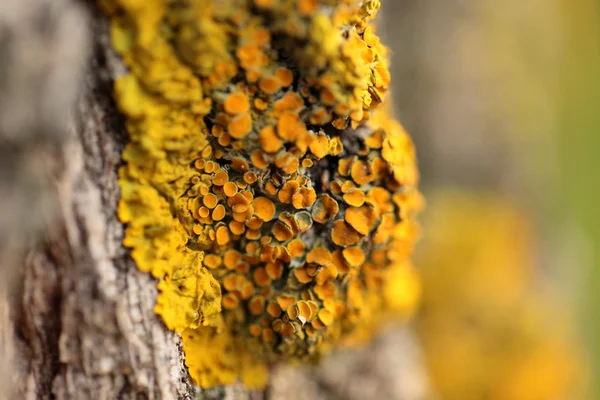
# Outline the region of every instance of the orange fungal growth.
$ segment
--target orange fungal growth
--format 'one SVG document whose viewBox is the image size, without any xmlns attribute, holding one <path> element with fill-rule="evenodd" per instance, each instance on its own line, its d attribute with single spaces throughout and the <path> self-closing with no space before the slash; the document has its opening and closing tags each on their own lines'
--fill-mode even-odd
<svg viewBox="0 0 600 400">
<path fill-rule="evenodd" d="M 210 209 L 212 209 L 216 207 L 218 200 L 217 198 L 214 194 L 210 193 L 206 194 L 208 195 L 203 196 L 203 201 L 204 205 Z"/>
<path fill-rule="evenodd" d="M 277 362 L 314 359 L 335 347 L 357 342 L 391 314 L 409 312 L 388 294 L 406 290 L 396 277 L 405 275 L 418 232 L 415 216 L 421 206 L 414 146 L 400 124 L 390 118 L 383 106 L 390 82 L 386 49 L 376 35 L 372 23 L 380 4 L 379 0 L 335 1 L 313 0 L 152 0 L 152 6 L 133 6 L 131 0 L 101 0 L 101 4 L 111 20 L 111 43 L 128 70 L 114 84 L 115 102 L 125 117 L 129 140 L 122 154 L 124 163 L 119 172 L 120 201 L 117 216 L 126 225 L 124 242 L 139 269 L 157 278 L 159 292 L 155 309 L 169 329 L 181 333 L 189 375 L 201 387 L 232 384 L 239 379 L 251 389 L 265 386 L 269 366 Z M 416 297 L 417 289 L 402 295 Z"/>
<path fill-rule="evenodd" d="M 355 207 L 359 207 L 363 205 L 365 200 L 364 192 L 362 190 L 355 188 L 348 190 L 343 196 L 344 201 L 349 205 Z"/>
<path fill-rule="evenodd" d="M 294 275 L 298 281 L 299 282 L 303 284 L 309 282 L 313 279 L 312 278 L 308 273 L 307 268 L 298 268 L 294 270 Z"/>
<path fill-rule="evenodd" d="M 216 234 L 216 240 L 217 244 L 222 245 L 226 244 L 229 242 L 230 238 L 228 229 L 224 226 L 222 226 L 217 229 Z"/>
<path fill-rule="evenodd" d="M 225 216 L 226 210 L 224 206 L 220 204 L 216 206 L 212 212 L 212 218 L 214 221 L 218 221 L 222 220 Z"/>
<path fill-rule="evenodd" d="M 281 307 L 275 302 L 273 301 L 269 303 L 267 307 L 267 312 L 271 317 L 276 318 L 280 316 L 282 312 Z"/>
<path fill-rule="evenodd" d="M 321 322 L 326 326 L 330 326 L 333 323 L 334 319 L 332 312 L 326 309 L 321 309 L 319 312 L 318 317 Z"/>
<path fill-rule="evenodd" d="M 272 220 L 275 214 L 276 209 L 274 204 L 271 200 L 266 197 L 258 197 L 254 199 L 252 204 L 254 208 L 255 215 L 263 221 L 267 222 Z"/>
<path fill-rule="evenodd" d="M 277 79 L 278 79 L 279 83 L 282 87 L 288 87 L 292 84 L 294 79 L 293 72 L 287 68 L 280 68 L 276 70 L 275 74 Z"/>
<path fill-rule="evenodd" d="M 287 295 L 282 295 L 277 298 L 277 303 L 278 303 L 282 310 L 286 310 L 296 301 L 294 297 Z"/>
<path fill-rule="evenodd" d="M 280 137 L 285 140 L 290 141 L 294 141 L 297 137 L 306 132 L 306 128 L 304 124 L 300 121 L 298 116 L 290 112 L 285 112 L 280 118 L 277 125 L 277 132 Z"/>
<path fill-rule="evenodd" d="M 316 201 L 313 207 L 312 212 L 312 217 L 314 221 L 319 223 L 324 224 L 331 220 L 338 214 L 339 210 L 339 206 L 337 202 L 331 196 L 327 194 L 322 194 Z"/>
<path fill-rule="evenodd" d="M 280 138 L 276 135 L 273 127 L 268 126 L 264 128 L 259 132 L 259 142 L 261 147 L 265 152 L 270 153 L 274 153 L 280 150 L 282 146 L 282 142 Z"/>
<path fill-rule="evenodd" d="M 275 101 L 273 106 L 274 110 L 278 113 L 282 113 L 285 111 L 290 111 L 294 112 L 297 111 L 304 106 L 304 101 L 299 95 L 294 92 L 286 92 L 284 96 L 279 100 Z"/>
<path fill-rule="evenodd" d="M 292 202 L 293 206 L 297 209 L 307 208 L 313 205 L 316 200 L 316 191 L 312 188 L 300 188 L 292 197 Z"/>
<path fill-rule="evenodd" d="M 222 186 L 228 182 L 228 176 L 227 172 L 223 171 L 220 171 L 216 173 L 213 179 L 213 184 L 220 186 Z"/>
<path fill-rule="evenodd" d="M 331 238 L 334 243 L 339 246 L 345 247 L 356 243 L 360 240 L 360 236 L 358 232 L 351 226 L 342 220 L 338 220 L 333 223 L 331 234 Z"/>
<path fill-rule="evenodd" d="M 249 108 L 249 101 L 247 96 L 243 93 L 237 92 L 238 93 L 233 93 L 228 96 L 224 103 L 224 110 L 228 113 L 232 115 L 244 114 L 244 113 L 248 112 Z"/>
<path fill-rule="evenodd" d="M 365 255 L 363 251 L 360 247 L 350 247 L 343 250 L 342 254 L 344 258 L 349 265 L 353 267 L 359 267 L 364 263 L 365 259 Z"/>
<path fill-rule="evenodd" d="M 332 259 L 330 251 L 327 249 L 322 247 L 318 247 L 310 251 L 306 256 L 306 261 L 309 263 L 315 263 L 321 265 L 326 265 L 330 263 Z"/>
<path fill-rule="evenodd" d="M 376 222 L 376 216 L 374 211 L 371 207 L 367 206 L 363 206 L 359 207 L 350 207 L 346 210 L 345 221 L 353 228 L 358 232 L 363 235 L 367 235 L 374 226 Z"/>
<path fill-rule="evenodd" d="M 229 122 L 228 127 L 228 132 L 231 137 L 238 139 L 243 137 L 251 131 L 252 127 L 252 120 L 250 114 L 246 113 L 235 117 Z"/>
<path fill-rule="evenodd" d="M 224 194 L 228 197 L 232 197 L 236 195 L 238 191 L 238 187 L 235 183 L 231 182 L 226 182 L 223 187 L 223 190 Z"/>
<path fill-rule="evenodd" d="M 280 80 L 276 77 L 269 77 L 262 79 L 259 83 L 259 87 L 261 91 L 267 94 L 273 94 L 277 92 L 281 89 L 281 85 Z"/>
</svg>

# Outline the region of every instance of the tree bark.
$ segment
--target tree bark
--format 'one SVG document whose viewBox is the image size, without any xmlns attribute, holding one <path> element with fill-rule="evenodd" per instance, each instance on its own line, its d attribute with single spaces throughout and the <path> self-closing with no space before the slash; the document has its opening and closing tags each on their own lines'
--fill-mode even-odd
<svg viewBox="0 0 600 400">
<path fill-rule="evenodd" d="M 153 310 L 157 290 L 154 278 L 138 271 L 121 243 L 124 228 L 115 215 L 118 200 L 117 171 L 126 137 L 123 121 L 112 100 L 112 80 L 122 66 L 109 48 L 107 22 L 90 6 L 86 13 L 71 2 L 32 1 L 22 6 L 14 0 L 6 9 L 14 20 L 3 22 L 4 54 L 10 62 L 5 63 L 3 100 L 13 95 L 13 104 L 3 103 L 2 149 L 7 171 L 19 173 L 4 180 L 5 193 L 18 192 L 13 199 L 3 200 L 3 237 L 18 228 L 18 238 L 3 246 L 3 274 L 11 283 L 4 286 L 3 295 L 16 285 L 15 295 L 2 303 L 4 353 L 22 353 L 23 367 L 14 381 L 25 398 L 91 399 L 176 398 L 238 398 L 242 389 L 233 387 L 196 393 L 184 368 L 179 336 L 165 329 Z M 13 320 L 18 339 L 11 338 L 8 305 L 15 311 Z M 64 50 L 76 45 L 79 52 L 74 60 L 65 59 Z M 85 42 L 92 48 L 86 68 L 82 61 L 86 60 Z M 8 391 L 8 381 L 3 388 L 8 399 L 18 394 Z M 64 102 L 55 103 L 65 89 L 73 94 L 62 95 Z M 59 120 L 47 129 L 54 113 Z M 34 222 L 31 228 L 23 229 L 28 219 Z M 80 86 L 77 78 L 85 68 Z M 45 207 L 50 199 L 56 207 Z M 24 246 L 27 237 L 32 245 Z M 27 255 L 19 260 L 16 254 Z"/>
</svg>

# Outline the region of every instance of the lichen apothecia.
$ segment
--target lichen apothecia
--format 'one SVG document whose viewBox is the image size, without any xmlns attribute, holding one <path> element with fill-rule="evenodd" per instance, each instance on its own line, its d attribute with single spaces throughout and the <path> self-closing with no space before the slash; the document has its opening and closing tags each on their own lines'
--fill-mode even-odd
<svg viewBox="0 0 600 400">
<path fill-rule="evenodd" d="M 337 345 L 349 344 L 369 335 L 376 325 L 395 311 L 409 314 L 418 298 L 419 282 L 409 260 L 418 230 L 414 215 L 423 202 L 416 187 L 418 178 L 412 142 L 399 123 L 389 118 L 384 106 L 374 113 L 385 97 L 390 80 L 386 52 L 371 23 L 381 3 L 376 0 L 99 0 L 110 21 L 112 46 L 129 70 L 115 81 L 115 100 L 125 118 L 130 140 L 122 154 L 124 165 L 119 172 L 121 195 L 118 218 L 127 224 L 124 241 L 139 269 L 158 278 L 159 293 L 155 309 L 169 329 L 181 333 L 189 374 L 202 387 L 232 383 L 239 378 L 250 388 L 266 384 L 268 366 L 276 361 L 314 359 Z"/>
</svg>

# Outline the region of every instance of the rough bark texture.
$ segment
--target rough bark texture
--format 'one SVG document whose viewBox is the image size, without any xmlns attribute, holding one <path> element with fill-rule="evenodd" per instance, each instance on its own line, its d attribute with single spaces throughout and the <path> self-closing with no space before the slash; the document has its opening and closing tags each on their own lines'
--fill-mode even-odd
<svg viewBox="0 0 600 400">
<path fill-rule="evenodd" d="M 23 336 L 34 352 L 29 372 L 33 378 L 27 380 L 26 393 L 47 396 L 52 394 L 61 399 L 194 398 L 194 392 L 184 370 L 179 338 L 164 327 L 153 311 L 156 294 L 156 282 L 151 276 L 138 271 L 121 243 L 124 228 L 115 216 L 118 199 L 117 174 L 121 150 L 126 137 L 123 131 L 123 123 L 111 100 L 113 72 L 109 66 L 110 53 L 103 39 L 96 46 L 77 106 L 77 124 L 72 126 L 62 152 L 64 168 L 56 180 L 57 197 L 60 205 L 55 221 L 48 224 L 44 244 L 30 256 L 26 265 L 23 305 Z M 102 22 L 95 26 L 98 38 L 107 39 Z M 207 394 L 222 397 L 218 390 Z"/>
<path fill-rule="evenodd" d="M 66 1 L 25 0 L 8 0 L 0 3 L 0 355 L 0 398 L 15 398 L 15 383 L 23 381 L 19 343 L 14 334 L 14 316 L 21 316 L 19 305 L 24 273 L 23 258 L 31 239 L 43 228 L 43 217 L 51 214 L 57 203 L 51 193 L 52 161 L 63 143 L 68 112 L 76 93 L 82 62 L 86 57 L 85 47 L 87 32 L 82 21 L 85 17 L 81 9 Z M 57 277 L 49 270 L 44 285 L 51 286 Z M 51 357 L 48 352 L 42 363 L 49 366 Z"/>
<path fill-rule="evenodd" d="M 122 245 L 123 227 L 116 217 L 118 198 L 117 174 L 121 151 L 127 138 L 122 120 L 112 100 L 112 80 L 123 68 L 109 47 L 106 22 L 92 6 L 85 11 L 68 0 L 9 0 L 0 10 L 0 108 L 0 266 L 0 349 L 2 356 L 0 367 L 0 398 L 113 399 L 199 399 L 287 398 L 286 393 L 304 394 L 297 382 L 312 382 L 309 389 L 320 396 L 294 398 L 420 398 L 419 391 L 399 391 L 390 386 L 404 370 L 420 372 L 418 359 L 395 344 L 369 358 L 368 351 L 336 361 L 349 364 L 370 360 L 379 366 L 367 375 L 363 370 L 347 369 L 345 375 L 331 362 L 322 369 L 276 372 L 271 390 L 264 393 L 249 392 L 238 386 L 201 391 L 192 386 L 185 370 L 179 337 L 166 329 L 153 311 L 156 294 L 156 282 L 150 275 L 139 272 Z M 343 382 L 357 376 L 376 382 L 388 382 L 378 386 L 379 391 L 351 396 Z M 394 360 L 407 354 L 404 365 L 390 374 L 390 369 L 374 362 L 393 348 Z M 409 338 L 405 343 L 414 349 Z"/>
<path fill-rule="evenodd" d="M 274 371 L 269 394 L 272 399 L 301 400 L 415 400 L 433 399 L 428 392 L 428 383 L 422 367 L 421 356 L 413 334 L 406 328 L 392 327 L 373 341 L 367 348 L 338 351 L 322 361 L 318 366 L 306 366 L 298 368 L 289 366 L 280 366 Z"/>
<path fill-rule="evenodd" d="M 193 398 L 195 394 L 184 369 L 178 337 L 164 327 L 153 311 L 157 284 L 149 275 L 139 272 L 121 245 L 123 226 L 115 217 L 118 199 L 117 174 L 121 150 L 126 139 L 122 120 L 111 99 L 113 77 L 120 66 L 109 50 L 106 22 L 96 14 L 91 18 L 69 2 L 54 3 L 32 0 L 24 12 L 16 1 L 6 14 L 14 17 L 13 21 L 3 21 L 3 50 L 11 62 L 3 62 L 3 95 L 2 114 L 7 116 L 2 127 L 2 161 L 7 164 L 3 170 L 19 174 L 5 177 L 3 191 L 15 196 L 2 199 L 3 234 L 8 235 L 10 226 L 19 227 L 15 246 L 2 246 L 4 273 L 15 277 L 3 289 L 21 285 L 11 304 L 20 308 L 15 323 L 23 352 L 24 364 L 18 388 L 28 398 L 90 399 L 143 398 Z M 77 85 L 79 70 L 83 64 L 70 64 L 64 50 L 69 46 L 77 46 L 79 61 L 85 60 L 86 25 L 91 21 L 92 52 L 81 87 Z M 22 226 L 23 222 L 32 221 L 33 228 L 41 228 L 42 238 L 33 240 L 23 265 L 17 255 L 23 254 L 25 238 L 33 231 Z M 14 353 L 17 343 L 10 344 L 10 325 L 2 323 L 5 354 Z M 206 392 L 204 397 L 231 397 L 236 387 Z M 8 319 L 8 301 L 1 302 L 3 321 Z M 56 208 L 43 207 L 49 199 L 55 199 Z M 10 398 L 15 394 L 8 391 L 8 381 L 1 390 Z M 72 107 L 76 87 L 78 92 L 74 111 Z M 14 274 L 22 264 L 22 275 Z"/>
<path fill-rule="evenodd" d="M 110 76 L 103 54 L 102 43 L 95 43 L 94 53 L 77 104 L 75 119 L 70 125 L 66 139 L 61 146 L 53 180 L 59 205 L 54 216 L 46 219 L 45 240 L 28 256 L 25 269 L 22 319 L 20 325 L 24 340 L 31 352 L 24 390 L 31 397 L 84 398 L 133 398 L 141 395 L 151 398 L 171 398 L 188 392 L 181 369 L 181 362 L 174 336 L 164 330 L 152 312 L 152 298 L 155 293 L 154 284 L 148 276 L 138 273 L 119 244 L 123 229 L 115 214 L 118 195 L 116 176 L 120 149 L 124 136 L 120 133 L 122 124 L 110 101 Z"/>
</svg>

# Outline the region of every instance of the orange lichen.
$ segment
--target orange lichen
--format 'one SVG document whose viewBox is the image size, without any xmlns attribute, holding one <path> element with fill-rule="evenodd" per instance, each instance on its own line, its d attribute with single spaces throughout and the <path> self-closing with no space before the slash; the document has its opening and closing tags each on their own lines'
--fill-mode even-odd
<svg viewBox="0 0 600 400">
<path fill-rule="evenodd" d="M 294 76 L 293 77 L 293 72 L 287 68 L 278 68 L 275 73 L 276 77 L 279 81 L 279 82 L 282 87 L 286 87 L 290 86 L 293 82 Z"/>
<path fill-rule="evenodd" d="M 286 111 L 297 112 L 300 108 L 304 106 L 304 102 L 302 98 L 297 93 L 293 92 L 286 92 L 284 96 L 279 100 L 275 101 L 273 105 L 274 110 L 278 113 L 281 114 Z"/>
<path fill-rule="evenodd" d="M 260 145 L 263 150 L 268 153 L 274 153 L 280 150 L 283 143 L 280 138 L 276 134 L 274 128 L 270 126 L 267 126 L 260 131 L 258 137 Z"/>
<path fill-rule="evenodd" d="M 273 94 L 280 90 L 281 89 L 281 85 L 280 80 L 276 77 L 269 77 L 262 79 L 259 83 L 259 87 L 261 91 L 267 94 Z"/>
<path fill-rule="evenodd" d="M 270 302 L 267 307 L 267 311 L 270 316 L 274 318 L 276 318 L 280 316 L 282 312 L 281 307 L 275 302 Z"/>
<path fill-rule="evenodd" d="M 237 139 L 241 138 L 247 135 L 251 131 L 252 127 L 252 121 L 251 117 L 249 113 L 244 113 L 244 114 L 234 117 L 229 123 L 227 127 L 229 135 L 234 138 Z"/>
<path fill-rule="evenodd" d="M 321 265 L 326 265 L 330 263 L 332 258 L 331 257 L 331 252 L 327 249 L 322 247 L 315 248 L 306 254 L 306 259 L 307 263 L 315 263 Z"/>
<path fill-rule="evenodd" d="M 230 238 L 229 232 L 227 228 L 228 227 L 222 226 L 217 229 L 216 234 L 216 240 L 217 244 L 222 245 L 226 244 L 229 242 Z"/>
<path fill-rule="evenodd" d="M 299 188 L 299 186 L 300 186 L 298 182 L 293 180 L 285 183 L 281 189 L 278 194 L 278 198 L 280 202 L 285 203 L 291 203 L 292 199 L 292 197 L 296 192 Z"/>
<path fill-rule="evenodd" d="M 333 223 L 331 234 L 332 241 L 337 245 L 344 247 L 357 243 L 360 239 L 360 234 L 343 220 L 338 220 Z"/>
<path fill-rule="evenodd" d="M 252 184 L 256 182 L 257 181 L 257 177 L 256 173 L 252 171 L 247 171 L 243 176 L 244 181 L 248 184 Z"/>
<path fill-rule="evenodd" d="M 332 312 L 326 309 L 321 309 L 319 312 L 318 317 L 321 322 L 326 326 L 330 326 L 333 323 L 334 319 Z"/>
<path fill-rule="evenodd" d="M 234 183 L 232 182 L 228 182 L 224 184 L 223 189 L 224 194 L 228 197 L 232 197 L 237 194 L 238 190 L 238 186 Z"/>
<path fill-rule="evenodd" d="M 208 193 L 202 198 L 204 205 L 210 209 L 212 209 L 216 207 L 218 201 L 217 197 L 213 194 L 212 193 Z"/>
<path fill-rule="evenodd" d="M 275 161 L 275 165 L 283 172 L 288 175 L 290 175 L 297 171 L 299 164 L 299 159 L 290 153 L 286 152 L 278 156 Z"/>
<path fill-rule="evenodd" d="M 397 306 L 386 293 L 405 289 L 393 271 L 405 271 L 418 230 L 413 217 L 420 206 L 414 148 L 401 126 L 376 109 L 385 97 L 389 83 L 387 53 L 371 26 L 380 1 L 254 0 L 153 0 L 146 3 L 129 0 L 100 0 L 111 20 L 111 43 L 128 69 L 115 83 L 115 98 L 125 118 L 130 140 L 122 155 L 124 164 L 119 173 L 120 194 L 119 217 L 127 225 L 124 242 L 140 270 L 149 272 L 160 281 L 156 309 L 169 329 L 181 332 L 190 375 L 201 387 L 232 383 L 238 378 L 251 388 L 265 385 L 267 365 L 277 361 L 313 358 L 342 342 L 349 342 Z"/>
<path fill-rule="evenodd" d="M 349 207 L 346 211 L 345 217 L 345 221 L 353 228 L 358 232 L 363 235 L 367 235 L 374 226 L 377 220 L 377 217 L 372 207 L 364 205 L 360 207 Z"/>
<path fill-rule="evenodd" d="M 246 113 L 249 109 L 249 101 L 247 96 L 243 93 L 233 93 L 227 97 L 224 103 L 224 110 L 228 113 L 233 115 L 242 114 Z"/>
<path fill-rule="evenodd" d="M 253 200 L 252 204 L 254 208 L 255 215 L 263 221 L 267 222 L 272 220 L 275 214 L 276 208 L 275 210 L 275 205 L 271 200 L 266 197 L 258 197 Z"/>
<path fill-rule="evenodd" d="M 355 157 L 347 157 L 339 160 L 338 165 L 338 173 L 342 176 L 349 176 L 352 165 L 355 161 Z"/>
<path fill-rule="evenodd" d="M 289 141 L 293 141 L 306 132 L 305 124 L 300 121 L 298 115 L 294 114 L 290 112 L 285 112 L 280 118 L 277 124 L 277 132 L 280 137 L 285 140 Z"/>
<path fill-rule="evenodd" d="M 283 264 L 277 261 L 275 262 L 267 263 L 266 266 L 266 271 L 269 276 L 272 280 L 275 280 L 280 279 L 283 273 Z"/>
<path fill-rule="evenodd" d="M 316 201 L 312 209 L 312 217 L 314 221 L 319 223 L 324 224 L 331 220 L 338 214 L 339 210 L 338 204 L 331 196 L 327 194 L 322 194 Z"/>
<path fill-rule="evenodd" d="M 344 193 L 343 198 L 345 202 L 351 206 L 355 207 L 359 207 L 363 205 L 365 200 L 364 192 L 361 189 L 353 188 Z"/>
<path fill-rule="evenodd" d="M 363 251 L 360 247 L 348 247 L 350 248 L 345 248 L 342 252 L 343 257 L 348 264 L 353 267 L 359 267 L 364 263 L 365 259 L 365 255 Z"/>
<path fill-rule="evenodd" d="M 316 200 L 316 191 L 312 188 L 300 188 L 292 197 L 292 202 L 293 206 L 297 209 L 307 208 L 313 205 Z"/>
<path fill-rule="evenodd" d="M 228 182 L 228 176 L 227 172 L 223 171 L 220 171 L 216 173 L 213 179 L 213 184 L 220 186 L 222 186 L 226 183 Z"/>
<path fill-rule="evenodd" d="M 259 268 L 254 271 L 253 275 L 253 279 L 255 283 L 259 286 L 267 286 L 270 282 L 271 280 L 269 276 L 264 268 Z"/>
<path fill-rule="evenodd" d="M 294 275 L 298 281 L 302 284 L 310 282 L 312 278 L 308 273 L 306 268 L 298 268 L 294 270 Z"/>
</svg>

